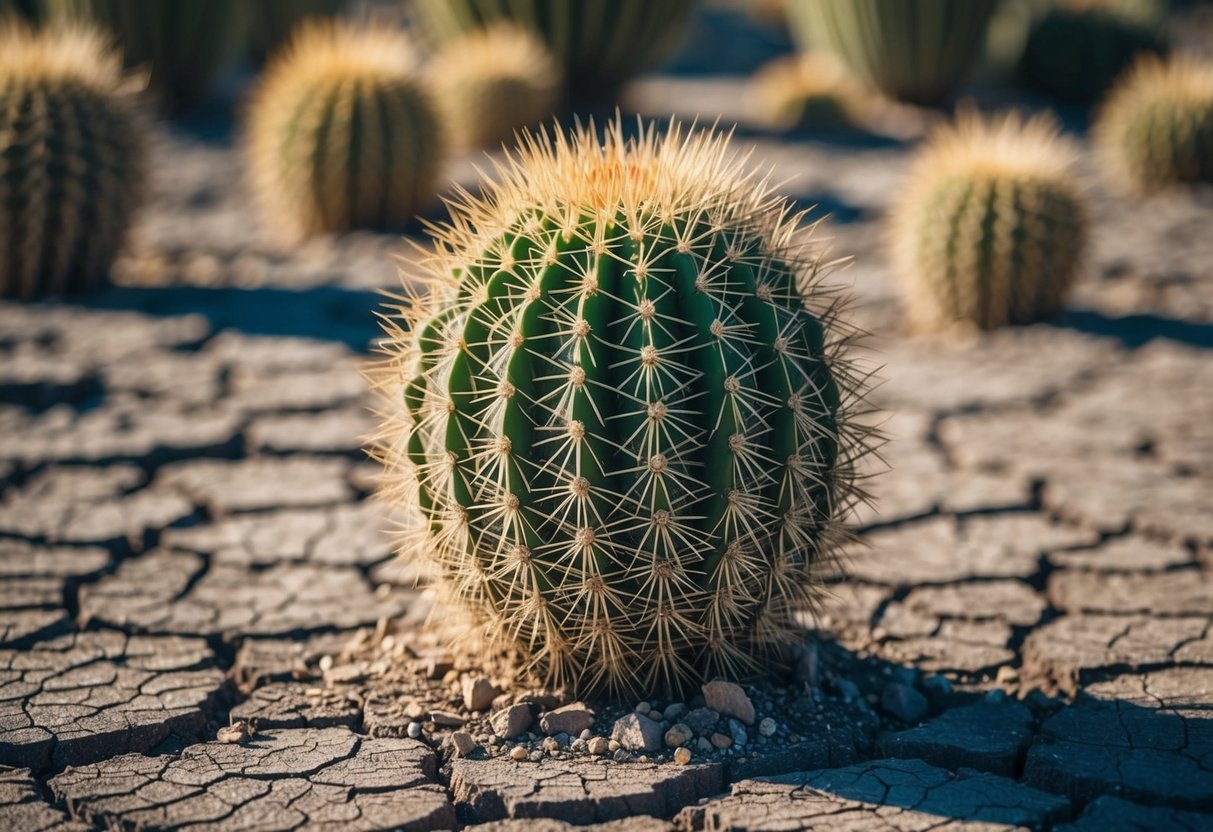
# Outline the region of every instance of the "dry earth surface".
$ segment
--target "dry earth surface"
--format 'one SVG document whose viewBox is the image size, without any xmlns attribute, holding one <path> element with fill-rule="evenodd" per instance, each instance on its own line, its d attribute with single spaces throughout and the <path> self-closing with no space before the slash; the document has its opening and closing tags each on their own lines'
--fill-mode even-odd
<svg viewBox="0 0 1213 832">
<path fill-rule="evenodd" d="M 1084 160 L 1093 205 L 1091 261 L 1068 311 L 1053 321 L 948 345 L 903 339 L 895 285 L 880 254 L 881 218 L 908 159 L 905 145 L 870 138 L 839 143 L 762 133 L 728 110 L 746 97 L 740 81 L 685 73 L 642 81 L 631 101 L 640 112 L 724 113 L 797 200 L 833 214 L 818 232 L 855 261 L 838 278 L 855 286 L 855 320 L 873 333 L 868 354 L 884 381 L 872 400 L 885 411 L 889 470 L 870 482 L 877 502 L 856 521 L 869 543 L 852 551 L 788 676 L 758 685 L 709 691 L 689 702 L 570 703 L 557 691 L 502 689 L 490 669 L 445 653 L 424 622 L 428 602 L 414 575 L 392 561 L 361 438 L 374 426 L 359 368 L 375 337 L 375 289 L 395 287 L 399 235 L 363 233 L 281 248 L 248 212 L 232 142 L 162 127 L 156 137 L 155 196 L 106 293 L 58 302 L 0 305 L 0 829 L 168 828 L 569 830 L 571 823 L 603 830 L 984 829 L 1213 829 L 1213 190 L 1184 191 L 1142 203 L 1108 195 Z M 689 765 L 673 761 L 677 745 L 690 751 Z"/>
</svg>

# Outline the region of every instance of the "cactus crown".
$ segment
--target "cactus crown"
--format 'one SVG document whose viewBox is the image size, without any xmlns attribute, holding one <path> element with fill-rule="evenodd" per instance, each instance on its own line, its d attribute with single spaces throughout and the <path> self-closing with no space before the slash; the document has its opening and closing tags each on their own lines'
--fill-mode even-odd
<svg viewBox="0 0 1213 832">
<path fill-rule="evenodd" d="M 726 138 L 672 127 L 666 135 L 649 126 L 629 140 L 616 120 L 599 141 L 592 125 L 571 136 L 529 138 L 499 167 L 482 195 L 457 197 L 424 266 L 424 282 L 387 321 L 387 361 L 370 376 L 386 398 L 377 454 L 386 464 L 385 496 L 413 508 L 422 525 L 401 543 L 405 555 L 433 561 L 445 599 L 462 606 L 490 640 L 520 648 L 552 683 L 619 694 L 660 689 L 679 690 L 714 674 L 750 675 L 795 633 L 791 612 L 816 600 L 815 567 L 842 534 L 838 522 L 856 496 L 851 470 L 865 443 L 850 418 L 861 386 L 841 352 L 851 335 L 836 319 L 837 297 L 823 287 L 820 250 L 797 230 L 801 217 L 728 151 Z"/>
<path fill-rule="evenodd" d="M 454 140 L 464 148 L 493 146 L 511 137 L 515 128 L 533 125 L 550 116 L 557 103 L 561 84 L 560 71 L 552 54 L 531 29 L 503 20 L 482 29 L 477 29 L 446 43 L 435 55 L 428 68 L 429 82 Z"/>
<path fill-rule="evenodd" d="M 1114 182 L 1124 190 L 1142 192 L 1157 191 L 1175 182 L 1213 181 L 1213 62 L 1186 55 L 1178 55 L 1166 61 L 1150 56 L 1140 59 L 1109 94 L 1101 110 L 1094 129 L 1096 150 L 1103 169 Z"/>
<path fill-rule="evenodd" d="M 420 83 L 414 49 L 404 33 L 391 27 L 363 27 L 332 21 L 309 21 L 299 27 L 289 45 L 272 58 L 264 79 L 250 101 L 247 146 L 253 183 L 265 217 L 288 237 L 367 226 L 380 227 L 404 222 L 434 194 L 434 181 L 446 145 L 434 108 Z"/>
<path fill-rule="evenodd" d="M 1079 187 L 1069 171 L 1077 153 L 1071 144 L 1060 137 L 1056 120 L 1044 113 L 1025 121 L 1017 112 L 987 120 L 972 112 L 961 112 L 955 124 L 939 127 L 915 161 L 892 217 L 892 246 L 897 269 L 906 282 L 910 318 L 916 328 L 932 331 L 958 322 L 987 329 L 1011 323 L 1025 323 L 1056 311 L 1077 274 L 1085 235 L 1084 211 Z"/>
<path fill-rule="evenodd" d="M 141 195 L 143 175 L 142 141 L 132 98 L 144 86 L 141 78 L 123 75 L 121 55 L 110 48 L 107 39 L 95 29 L 77 25 L 56 25 L 36 33 L 22 23 L 0 21 L 0 296 L 31 297 L 38 294 L 77 291 L 104 280 Z"/>
</svg>

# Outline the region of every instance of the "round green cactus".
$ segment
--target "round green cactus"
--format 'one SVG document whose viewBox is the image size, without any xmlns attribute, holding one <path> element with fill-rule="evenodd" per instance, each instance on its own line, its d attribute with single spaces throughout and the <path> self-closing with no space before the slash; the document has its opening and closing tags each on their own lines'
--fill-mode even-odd
<svg viewBox="0 0 1213 832">
<path fill-rule="evenodd" d="M 947 99 L 972 71 L 981 53 L 987 29 L 998 0 L 788 0 L 787 7 L 793 33 L 804 49 L 821 48 L 834 52 L 857 74 L 889 96 L 908 102 L 930 104 Z"/>
<path fill-rule="evenodd" d="M 1016 73 L 1027 87 L 1054 98 L 1087 104 L 1098 99 L 1121 73 L 1139 56 L 1145 54 L 1162 55 L 1167 51 L 1167 41 L 1158 24 L 1162 14 L 1158 0 L 1065 0 L 1050 9 L 1032 25 Z"/>
<path fill-rule="evenodd" d="M 1084 203 L 1079 188 L 1069 173 L 1075 150 L 1059 136 L 1055 121 L 1044 115 L 1026 122 L 1013 114 L 986 121 L 971 113 L 963 113 L 955 124 L 939 128 L 915 161 L 906 188 L 892 211 L 893 258 L 903 282 L 911 324 L 919 331 L 938 332 L 960 327 L 986 329 L 1035 321 L 1058 311 L 1077 275 L 1085 241 Z"/>
<path fill-rule="evenodd" d="M 141 85 L 123 76 L 121 55 L 111 50 L 101 32 L 77 27 L 53 27 L 38 33 L 12 21 L 0 24 L 0 297 L 26 298 L 85 290 L 104 282 L 141 196 L 144 168 L 142 129 L 133 101 Z"/>
<path fill-rule="evenodd" d="M 246 3 L 241 0 L 42 0 L 50 15 L 90 21 L 114 33 L 122 49 L 128 66 L 145 66 L 151 69 L 150 87 L 170 114 L 180 114 L 198 104 L 209 92 L 220 75 L 228 66 L 244 29 Z"/>
<path fill-rule="evenodd" d="M 401 547 L 406 556 L 437 564 L 442 594 L 492 641 L 521 650 L 551 682 L 585 692 L 682 691 L 712 675 L 752 675 L 797 633 L 791 615 L 819 598 L 815 567 L 831 552 L 853 497 L 852 468 L 864 444 L 850 418 L 859 387 L 841 350 L 849 335 L 833 314 L 837 297 L 821 284 L 820 250 L 797 230 L 800 216 L 742 168 L 719 135 L 646 129 L 629 141 L 616 121 L 599 142 L 593 127 L 569 137 L 529 139 L 480 196 L 458 202 L 428 264 L 423 295 L 388 326 L 390 359 L 372 376 L 385 398 L 380 443 L 388 499 L 413 507 L 420 527 Z"/>
<path fill-rule="evenodd" d="M 653 65 L 667 53 L 695 4 L 693 0 L 516 0 L 411 0 L 412 7 L 419 13 L 424 29 L 439 43 L 503 18 L 533 29 L 547 45 L 561 67 L 567 92 L 575 99 L 611 98 L 625 81 Z"/>
<path fill-rule="evenodd" d="M 274 57 L 250 103 L 247 150 L 251 176 L 265 219 L 286 238 L 365 227 L 399 227 L 434 197 L 437 173 L 445 155 L 445 138 L 437 113 L 421 83 L 410 42 L 401 31 L 389 27 L 366 28 L 329 21 L 304 22 L 287 48 Z"/>
<path fill-rule="evenodd" d="M 1113 182 L 1124 190 L 1136 192 L 1154 192 L 1178 183 L 1213 181 L 1213 62 L 1186 56 L 1177 56 L 1165 62 L 1155 58 L 1145 58 L 1108 94 L 1094 129 L 1096 151 L 1103 170 Z"/>
<path fill-rule="evenodd" d="M 448 42 L 430 62 L 427 77 L 437 105 L 442 113 L 453 143 L 465 149 L 493 147 L 510 138 L 517 128 L 535 125 L 552 114 L 558 100 L 560 86 L 559 71 L 549 51 L 530 30 L 508 22 L 500 22 Z"/>
</svg>

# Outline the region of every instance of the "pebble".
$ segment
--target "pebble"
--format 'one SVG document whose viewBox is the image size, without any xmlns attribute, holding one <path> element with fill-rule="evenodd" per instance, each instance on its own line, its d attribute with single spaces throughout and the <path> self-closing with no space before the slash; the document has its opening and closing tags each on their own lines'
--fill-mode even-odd
<svg viewBox="0 0 1213 832">
<path fill-rule="evenodd" d="M 634 751 L 653 751 L 662 747 L 663 733 L 660 723 L 634 711 L 616 721 L 612 729 L 612 739 L 618 741 L 623 748 Z"/>
<path fill-rule="evenodd" d="M 753 725 L 755 717 L 755 711 L 754 706 L 742 687 L 735 683 L 720 680 L 716 680 L 703 685 L 702 691 L 707 707 L 729 717 L 734 717 L 748 725 Z"/>
<path fill-rule="evenodd" d="M 928 703 L 925 697 L 915 689 L 899 683 L 894 682 L 886 685 L 882 691 L 880 700 L 881 706 L 886 712 L 906 722 L 914 722 L 922 718 L 928 710 Z"/>
<path fill-rule="evenodd" d="M 733 745 L 733 741 L 730 736 L 716 731 L 711 737 L 711 744 L 718 749 L 728 749 Z"/>
<path fill-rule="evenodd" d="M 512 760 L 519 761 L 525 761 L 528 757 L 527 750 L 522 746 L 514 746 L 509 753 Z"/>
<path fill-rule="evenodd" d="M 463 731 L 456 731 L 451 736 L 451 741 L 457 757 L 467 757 L 478 747 L 471 735 Z"/>
<path fill-rule="evenodd" d="M 712 743 L 707 738 L 701 737 L 697 740 L 696 747 L 703 753 L 711 753 L 713 749 Z"/>
<path fill-rule="evenodd" d="M 676 749 L 674 756 L 674 761 L 679 765 L 686 765 L 690 763 L 692 758 L 692 753 L 688 748 L 680 747 Z"/>
<path fill-rule="evenodd" d="M 719 720 L 719 713 L 705 707 L 701 707 L 692 710 L 686 714 L 682 721 L 694 731 L 696 735 L 703 736 L 713 731 Z"/>
<path fill-rule="evenodd" d="M 924 691 L 930 696 L 944 697 L 951 694 L 954 689 L 952 683 L 946 677 L 939 674 L 933 674 L 924 678 L 921 685 Z"/>
<path fill-rule="evenodd" d="M 593 735 L 592 732 L 588 727 L 579 734 L 580 739 L 587 741 L 590 740 Z"/>
<path fill-rule="evenodd" d="M 549 754 L 552 754 L 560 750 L 560 745 L 554 737 L 546 737 L 543 741 L 542 746 L 543 750 Z"/>
<path fill-rule="evenodd" d="M 694 732 L 686 725 L 682 723 L 677 723 L 667 730 L 664 736 L 665 745 L 670 748 L 677 748 L 684 745 L 694 737 Z"/>
<path fill-rule="evenodd" d="M 527 731 L 531 726 L 533 718 L 530 708 L 524 704 L 514 704 L 493 714 L 490 720 L 493 731 L 500 737 L 512 739 Z"/>
<path fill-rule="evenodd" d="M 571 742 L 570 749 L 571 751 L 578 754 L 586 753 L 589 749 L 588 745 L 586 740 L 579 738 Z"/>
<path fill-rule="evenodd" d="M 610 739 L 608 743 L 609 749 L 612 752 L 617 751 L 621 747 L 620 743 L 616 740 Z"/>
<path fill-rule="evenodd" d="M 600 756 L 615 750 L 610 747 L 612 743 L 604 737 L 591 737 L 587 742 L 587 746 L 589 753 L 596 756 Z"/>
<path fill-rule="evenodd" d="M 729 733 L 735 746 L 739 748 L 745 746 L 748 741 L 748 735 L 745 727 L 742 723 L 735 719 L 730 719 L 728 722 Z"/>
<path fill-rule="evenodd" d="M 468 720 L 459 714 L 445 711 L 430 711 L 430 719 L 437 725 L 448 727 L 462 727 Z"/>
<path fill-rule="evenodd" d="M 621 747 L 620 749 L 616 750 L 614 754 L 614 758 L 616 762 L 626 762 L 629 756 L 627 751 Z"/>
<path fill-rule="evenodd" d="M 664 719 L 671 722 L 675 722 L 679 720 L 688 713 L 689 709 L 684 703 L 674 703 L 666 707 L 662 715 Z"/>
<path fill-rule="evenodd" d="M 473 677 L 465 676 L 462 682 L 462 694 L 465 707 L 471 711 L 482 711 L 488 709 L 492 702 L 501 692 L 486 678 L 482 676 Z"/>
<path fill-rule="evenodd" d="M 406 727 L 407 736 L 412 739 L 419 739 L 422 733 L 422 725 L 417 722 L 410 722 Z"/>
<path fill-rule="evenodd" d="M 651 710 L 651 707 L 647 701 L 641 701 L 635 706 L 634 711 L 639 714 L 646 715 L 650 714 Z"/>
<path fill-rule="evenodd" d="M 554 735 L 559 733 L 578 734 L 592 726 L 594 714 L 587 706 L 580 702 L 576 702 L 548 712 L 541 717 L 540 722 L 541 728 L 545 734 Z"/>
<path fill-rule="evenodd" d="M 758 730 L 761 736 L 766 737 L 772 737 L 776 732 L 777 728 L 777 724 L 774 719 L 767 717 L 760 721 Z"/>
</svg>

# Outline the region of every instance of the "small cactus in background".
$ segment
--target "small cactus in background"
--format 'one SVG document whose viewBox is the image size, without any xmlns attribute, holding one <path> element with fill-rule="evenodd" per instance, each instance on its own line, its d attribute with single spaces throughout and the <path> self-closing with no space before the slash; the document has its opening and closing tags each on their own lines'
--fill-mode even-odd
<svg viewBox="0 0 1213 832">
<path fill-rule="evenodd" d="M 674 43 L 696 0 L 522 0 L 411 0 L 424 28 L 435 41 L 443 42 L 504 17 L 534 30 L 548 46 L 561 67 L 567 94 L 576 99 L 610 99 L 629 78 L 656 64 Z"/>
<path fill-rule="evenodd" d="M 830 556 L 853 498 L 852 468 L 865 445 L 852 417 L 860 386 L 842 351 L 850 336 L 834 314 L 837 297 L 822 285 L 821 250 L 798 229 L 801 218 L 761 180 L 745 172 L 720 135 L 645 128 L 629 141 L 616 120 L 600 142 L 593 127 L 568 136 L 529 138 L 478 198 L 467 194 L 455 204 L 426 267 L 425 293 L 387 321 L 389 359 L 371 377 L 384 396 L 383 427 L 376 453 L 386 465 L 385 496 L 413 508 L 421 526 L 401 551 L 439 567 L 439 590 L 491 641 L 520 649 L 551 682 L 580 692 L 682 691 L 719 673 L 732 678 L 759 672 L 795 632 L 792 613 L 818 600 L 817 567 Z"/>
<path fill-rule="evenodd" d="M 185 112 L 197 104 L 207 95 L 222 72 L 227 69 L 244 30 L 245 0 L 42 0 L 51 14 L 93 22 L 113 33 L 122 49 L 128 66 L 145 66 L 150 69 L 150 86 L 164 107 L 173 115 Z"/>
<path fill-rule="evenodd" d="M 545 45 L 528 29 L 504 21 L 469 33 L 445 44 L 428 66 L 427 77 L 436 103 L 442 113 L 453 143 L 463 148 L 493 147 L 512 137 L 517 128 L 535 125 L 551 115 L 558 101 L 560 86 L 559 69 Z"/>
<path fill-rule="evenodd" d="M 946 100 L 968 76 L 979 58 L 997 0 L 788 0 L 788 14 L 794 36 L 803 49 L 822 48 L 835 53 L 859 76 L 892 98 L 927 105 Z"/>
<path fill-rule="evenodd" d="M 420 81 L 412 46 L 402 31 L 388 28 L 364 28 L 328 21 L 303 24 L 287 47 L 272 59 L 260 85 L 251 98 L 248 122 L 248 157 L 253 184 L 266 221 L 290 238 L 362 227 L 389 227 L 403 224 L 435 195 L 435 181 L 446 147 L 438 115 Z"/>
<path fill-rule="evenodd" d="M 1091 103 L 1100 98 L 1117 77 L 1139 56 L 1145 54 L 1163 55 L 1167 50 L 1167 41 L 1159 26 L 1163 11 L 1158 0 L 1061 0 L 1032 25 L 1016 72 L 1024 85 L 1045 95 L 1072 102 Z"/>
<path fill-rule="evenodd" d="M 249 49 L 255 60 L 262 61 L 290 38 L 296 26 L 304 20 L 311 18 L 329 18 L 337 16 L 346 4 L 346 0 L 252 0 L 249 6 Z"/>
<path fill-rule="evenodd" d="M 53 27 L 36 34 L 22 24 L 0 21 L 0 297 L 28 298 L 44 294 L 82 291 L 104 282 L 141 196 L 144 165 L 141 129 L 133 101 L 142 83 L 123 75 L 121 55 L 110 48 L 101 32 L 75 26 Z"/>
<path fill-rule="evenodd" d="M 754 99 L 760 119 L 775 130 L 843 130 L 851 128 L 861 119 L 869 94 L 831 55 L 803 53 L 778 58 L 763 66 L 755 75 L 753 81 Z"/>
<path fill-rule="evenodd" d="M 962 113 L 955 124 L 938 128 L 914 162 L 905 189 L 893 210 L 891 226 L 895 266 L 904 284 L 910 323 L 918 331 L 933 332 L 959 327 L 985 329 L 1032 322 L 1058 312 L 1078 273 L 1085 239 L 1085 210 L 1080 190 L 1069 170 L 1076 151 L 1060 137 L 1054 119 L 1042 115 L 1025 122 L 1013 113 L 987 121 L 972 113 Z"/>
<path fill-rule="evenodd" d="M 1186 56 L 1177 56 L 1166 62 L 1150 57 L 1142 59 L 1110 92 L 1103 105 L 1094 130 L 1096 152 L 1104 172 L 1118 186 L 1127 191 L 1152 192 L 1177 183 L 1213 181 L 1213 62 Z"/>
</svg>

